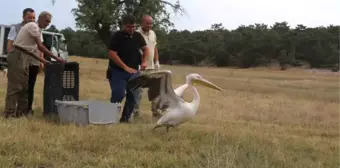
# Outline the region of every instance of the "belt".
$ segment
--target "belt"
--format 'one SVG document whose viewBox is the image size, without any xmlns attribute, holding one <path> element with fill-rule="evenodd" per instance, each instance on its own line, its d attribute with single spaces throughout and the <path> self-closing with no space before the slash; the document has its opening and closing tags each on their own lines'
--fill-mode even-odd
<svg viewBox="0 0 340 168">
<path fill-rule="evenodd" d="M 16 48 L 21 51 L 31 56 L 36 57 L 36 55 L 34 53 L 30 52 L 23 48 L 15 45 L 14 46 L 13 44 L 14 48 Z"/>
<path fill-rule="evenodd" d="M 40 61 L 38 62 L 41 62 L 40 58 L 36 55 L 34 53 L 30 52 L 23 48 L 15 45 L 13 45 L 14 47 L 15 48 L 29 55 L 38 60 Z"/>
</svg>

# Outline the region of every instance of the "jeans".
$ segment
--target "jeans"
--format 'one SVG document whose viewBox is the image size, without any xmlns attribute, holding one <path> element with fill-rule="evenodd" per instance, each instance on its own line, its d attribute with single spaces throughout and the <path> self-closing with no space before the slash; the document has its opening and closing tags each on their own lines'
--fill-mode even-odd
<svg viewBox="0 0 340 168">
<path fill-rule="evenodd" d="M 127 81 L 136 77 L 141 73 L 138 72 L 133 74 L 123 71 L 111 68 L 110 67 L 109 73 L 111 74 L 109 78 L 109 80 L 111 91 L 111 97 L 110 102 L 113 103 L 121 103 L 126 94 L 126 99 L 122 114 L 120 121 L 121 122 L 128 122 L 134 109 L 140 98 L 140 89 L 133 91 L 129 88 L 127 88 Z"/>
</svg>

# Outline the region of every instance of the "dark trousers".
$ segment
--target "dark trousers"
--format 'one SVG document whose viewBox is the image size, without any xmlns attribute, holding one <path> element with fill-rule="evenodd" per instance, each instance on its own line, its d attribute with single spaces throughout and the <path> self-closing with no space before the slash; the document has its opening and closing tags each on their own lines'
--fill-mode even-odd
<svg viewBox="0 0 340 168">
<path fill-rule="evenodd" d="M 159 110 L 158 112 L 159 106 L 159 102 L 161 102 L 157 99 L 159 98 L 156 99 L 152 101 L 151 102 L 151 110 L 153 114 L 153 116 L 157 117 L 158 116 L 160 115 Z M 138 99 L 134 112 L 137 116 L 140 112 L 140 104 L 142 96 L 140 96 L 139 95 L 139 101 Z M 156 71 L 153 69 L 148 69 L 141 72 L 141 73 L 145 74 L 146 73 L 150 73 Z M 140 95 L 141 95 L 143 91 L 141 88 L 140 93 Z M 148 88 L 148 92 L 150 91 Z"/>
<path fill-rule="evenodd" d="M 35 65 L 30 65 L 29 67 L 29 71 L 28 88 L 28 110 L 32 110 L 32 106 L 34 98 L 34 89 L 37 77 L 37 76 L 39 72 L 40 67 Z"/>
<path fill-rule="evenodd" d="M 133 91 L 126 87 L 127 85 L 128 80 L 129 80 L 138 76 L 140 72 L 134 73 L 136 74 L 131 74 L 127 72 L 111 68 L 110 68 L 108 77 L 110 85 L 111 91 L 111 97 L 110 102 L 113 103 L 121 103 L 126 94 L 126 99 L 122 114 L 120 121 L 121 122 L 128 122 L 135 107 L 139 99 L 140 93 L 140 89 Z"/>
</svg>

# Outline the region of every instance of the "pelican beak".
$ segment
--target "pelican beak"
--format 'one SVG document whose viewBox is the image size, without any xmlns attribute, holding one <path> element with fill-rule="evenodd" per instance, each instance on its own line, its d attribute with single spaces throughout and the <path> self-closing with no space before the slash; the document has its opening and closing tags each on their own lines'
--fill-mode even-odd
<svg viewBox="0 0 340 168">
<path fill-rule="evenodd" d="M 205 79 L 201 78 L 202 79 L 194 79 L 192 80 L 193 84 L 199 84 L 203 86 L 217 90 L 222 91 L 222 88 L 219 87 Z"/>
</svg>

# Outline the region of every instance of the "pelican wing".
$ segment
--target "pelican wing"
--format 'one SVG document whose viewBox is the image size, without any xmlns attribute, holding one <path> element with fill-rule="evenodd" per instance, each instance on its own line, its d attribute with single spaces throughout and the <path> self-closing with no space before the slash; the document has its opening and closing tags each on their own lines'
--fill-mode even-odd
<svg viewBox="0 0 340 168">
<path fill-rule="evenodd" d="M 149 89 L 148 94 L 149 101 L 151 101 L 157 98 L 160 102 L 160 106 L 168 105 L 166 106 L 176 105 L 183 100 L 173 91 L 172 84 L 171 71 L 167 70 L 161 70 L 163 71 L 159 71 L 143 74 L 135 78 L 130 80 L 128 83 L 128 87 L 133 90 L 135 90 L 139 88 L 147 88 Z"/>
</svg>

